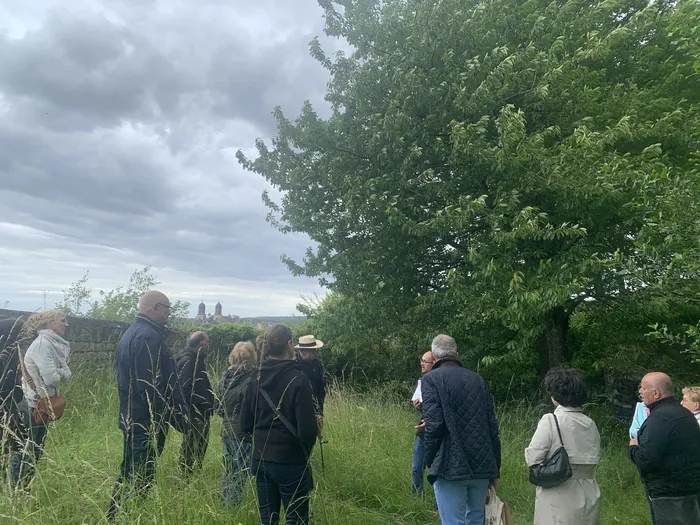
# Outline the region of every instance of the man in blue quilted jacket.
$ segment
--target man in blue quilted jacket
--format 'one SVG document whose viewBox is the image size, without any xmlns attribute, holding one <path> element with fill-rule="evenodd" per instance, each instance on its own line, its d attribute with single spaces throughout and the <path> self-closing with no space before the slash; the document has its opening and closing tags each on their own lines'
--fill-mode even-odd
<svg viewBox="0 0 700 525">
<path fill-rule="evenodd" d="M 424 376 L 422 381 L 423 415 L 425 422 L 424 440 L 429 482 L 433 485 L 442 525 L 484 525 L 487 494 L 490 483 L 494 485 L 500 474 L 501 456 L 501 446 L 494 406 L 487 385 L 481 376 L 463 367 L 459 361 L 456 342 L 452 337 L 442 334 L 435 337 L 432 343 L 432 351 L 436 361 L 431 371 Z"/>
<path fill-rule="evenodd" d="M 107 517 L 110 521 L 114 520 L 123 502 L 133 492 L 144 495 L 155 481 L 156 458 L 164 451 L 168 425 L 185 434 L 189 430 L 188 406 L 183 394 L 174 359 L 166 341 L 168 331 L 166 327 L 171 311 L 170 300 L 162 293 L 152 289 L 142 296 L 139 303 L 139 311 L 133 323 L 122 336 L 117 349 L 117 383 L 120 405 L 119 427 L 123 434 L 123 459 L 119 475 L 111 498 Z"/>
</svg>

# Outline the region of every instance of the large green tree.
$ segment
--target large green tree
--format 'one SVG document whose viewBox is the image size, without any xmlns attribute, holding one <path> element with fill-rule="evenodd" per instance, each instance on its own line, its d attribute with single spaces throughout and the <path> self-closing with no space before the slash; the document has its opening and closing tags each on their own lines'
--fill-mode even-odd
<svg viewBox="0 0 700 525">
<path fill-rule="evenodd" d="M 665 299 L 670 308 L 699 291 L 695 277 L 675 264 L 679 253 L 697 257 L 698 143 L 700 87 L 698 72 L 698 3 L 637 0 L 588 1 L 496 0 L 466 3 L 461 0 L 323 0 L 327 34 L 346 39 L 354 51 L 329 58 L 314 40 L 310 51 L 330 72 L 327 96 L 333 114 L 322 120 L 308 102 L 294 122 L 277 109 L 278 134 L 270 146 L 258 140 L 256 160 L 237 154 L 242 166 L 263 176 L 284 194 L 280 203 L 266 197 L 274 224 L 284 231 L 305 231 L 318 246 L 301 261 L 286 260 L 293 272 L 313 276 L 332 275 L 331 289 L 387 307 L 397 323 L 410 311 L 410 320 L 426 329 L 450 330 L 478 346 L 487 363 L 509 358 L 532 359 L 535 347 L 540 372 L 569 359 L 567 340 L 570 319 L 580 304 L 606 306 L 639 292 Z M 669 292 L 670 282 L 684 290 L 681 297 Z"/>
</svg>

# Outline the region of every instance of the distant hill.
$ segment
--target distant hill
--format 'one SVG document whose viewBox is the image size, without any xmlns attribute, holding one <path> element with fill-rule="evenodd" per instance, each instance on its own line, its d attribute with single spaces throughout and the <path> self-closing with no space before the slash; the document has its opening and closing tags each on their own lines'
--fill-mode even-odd
<svg viewBox="0 0 700 525">
<path fill-rule="evenodd" d="M 270 325 L 275 323 L 288 324 L 297 324 L 301 323 L 306 320 L 306 316 L 281 316 L 277 317 L 273 316 L 257 317 L 242 317 L 241 320 L 242 323 L 249 323 L 255 325 L 259 323 L 266 325 Z"/>
</svg>

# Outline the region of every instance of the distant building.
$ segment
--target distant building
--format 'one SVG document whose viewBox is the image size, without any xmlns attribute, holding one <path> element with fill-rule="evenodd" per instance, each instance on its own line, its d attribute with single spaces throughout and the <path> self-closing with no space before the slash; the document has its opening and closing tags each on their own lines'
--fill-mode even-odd
<svg viewBox="0 0 700 525">
<path fill-rule="evenodd" d="M 206 306 L 203 301 L 199 304 L 198 308 L 198 312 L 195 318 L 196 321 L 202 321 L 206 320 Z"/>
<path fill-rule="evenodd" d="M 240 323 L 241 321 L 240 317 L 235 315 L 228 315 L 224 316 L 222 313 L 223 307 L 219 301 L 215 306 L 215 311 L 214 315 L 206 316 L 206 304 L 202 301 L 198 307 L 198 312 L 193 321 L 198 325 L 204 328 L 223 323 Z"/>
</svg>

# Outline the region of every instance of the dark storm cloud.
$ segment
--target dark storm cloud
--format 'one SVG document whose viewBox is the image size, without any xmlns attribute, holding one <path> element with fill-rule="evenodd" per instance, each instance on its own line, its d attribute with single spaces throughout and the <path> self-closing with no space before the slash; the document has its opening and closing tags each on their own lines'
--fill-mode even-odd
<svg viewBox="0 0 700 525">
<path fill-rule="evenodd" d="M 166 212 L 172 208 L 172 201 L 176 198 L 175 189 L 169 184 L 165 166 L 159 165 L 157 160 L 147 155 L 148 151 L 140 144 L 127 141 L 120 142 L 116 136 L 99 137 L 81 134 L 59 134 L 14 126 L 0 123 L 0 170 L 3 174 L 0 189 L 69 204 L 74 209 L 86 209 L 116 212 L 131 215 L 143 215 L 155 212 Z"/>
<path fill-rule="evenodd" d="M 177 108 L 180 95 L 194 88 L 169 59 L 146 40 L 125 28 L 117 27 L 103 18 L 74 18 L 56 14 L 50 16 L 41 30 L 28 33 L 21 39 L 13 40 L 7 37 L 0 39 L 0 88 L 7 97 L 19 103 L 16 109 L 19 114 L 26 113 L 29 117 L 59 129 L 114 125 L 124 120 L 148 121 L 171 112 Z"/>
<path fill-rule="evenodd" d="M 323 31 L 322 12 L 314 0 L 252 2 L 211 0 L 196 3 L 183 0 L 140 2 L 116 0 L 77 0 L 73 3 L 37 0 L 36 9 L 4 7 L 13 26 L 0 27 L 0 226 L 12 234 L 13 246 L 0 255 L 6 269 L 23 267 L 12 262 L 21 253 L 61 254 L 67 273 L 95 265 L 95 271 L 119 274 L 127 266 L 150 264 L 165 269 L 180 281 L 189 275 L 201 285 L 217 290 L 236 279 L 257 282 L 280 302 L 280 282 L 285 290 L 309 291 L 306 280 L 298 288 L 280 258 L 282 252 L 300 258 L 310 241 L 302 235 L 282 235 L 267 224 L 260 194 L 267 186 L 262 178 L 241 170 L 233 156 L 238 147 L 250 151 L 256 137 L 270 138 L 275 132 L 271 111 L 279 104 L 292 118 L 308 98 L 323 112 L 326 73 L 308 54 L 308 42 Z M 16 289 L 23 276 L 2 274 L 0 288 Z M 68 284 L 81 275 L 51 276 Z M 183 296 L 195 293 L 183 283 Z M 205 279 L 223 283 L 218 288 Z M 37 252 L 37 242 L 47 249 Z"/>
</svg>

